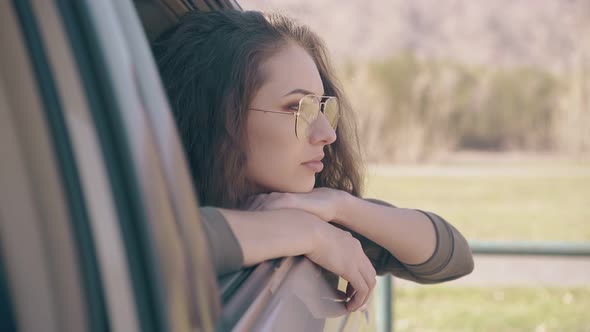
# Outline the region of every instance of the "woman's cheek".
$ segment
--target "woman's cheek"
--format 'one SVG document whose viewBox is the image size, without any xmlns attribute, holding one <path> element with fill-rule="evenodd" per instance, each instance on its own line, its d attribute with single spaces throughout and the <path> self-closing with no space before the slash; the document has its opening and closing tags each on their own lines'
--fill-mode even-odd
<svg viewBox="0 0 590 332">
<path fill-rule="evenodd" d="M 313 174 L 309 174 L 301 164 L 307 156 L 302 155 L 304 144 L 296 138 L 294 131 L 294 123 L 292 119 L 282 118 L 272 115 L 261 113 L 250 118 L 248 130 L 249 137 L 248 172 L 250 179 L 260 186 L 272 191 L 291 192 L 303 192 L 312 190 L 315 180 Z"/>
</svg>

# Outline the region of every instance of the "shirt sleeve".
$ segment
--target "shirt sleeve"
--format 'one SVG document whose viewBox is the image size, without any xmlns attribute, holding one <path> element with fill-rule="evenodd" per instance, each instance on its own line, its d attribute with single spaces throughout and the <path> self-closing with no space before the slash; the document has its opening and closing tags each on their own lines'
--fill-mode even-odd
<svg viewBox="0 0 590 332">
<path fill-rule="evenodd" d="M 441 217 L 431 212 L 416 210 L 421 213 L 425 214 L 432 223 L 435 231 L 436 239 L 436 244 L 435 249 L 431 257 L 423 263 L 414 265 L 401 262 L 387 250 L 362 235 L 353 232 L 353 234 L 361 243 L 366 254 L 371 261 L 376 270 L 379 275 L 390 273 L 397 277 L 425 284 L 438 283 L 455 279 L 471 273 L 474 267 L 471 250 L 468 243 L 458 230 Z M 365 200 L 378 204 L 396 207 L 380 200 L 371 199 Z"/>
<path fill-rule="evenodd" d="M 217 275 L 220 276 L 227 273 L 234 272 L 242 268 L 244 259 L 242 249 L 235 235 L 223 215 L 215 207 L 201 207 L 200 212 L 201 222 L 205 231 L 209 246 L 209 252 Z"/>
</svg>

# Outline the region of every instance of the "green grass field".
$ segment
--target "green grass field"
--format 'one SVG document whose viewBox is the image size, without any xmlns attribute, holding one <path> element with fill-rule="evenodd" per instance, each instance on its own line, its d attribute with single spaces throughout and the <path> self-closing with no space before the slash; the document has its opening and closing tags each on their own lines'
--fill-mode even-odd
<svg viewBox="0 0 590 332">
<path fill-rule="evenodd" d="M 528 161 L 506 162 L 500 160 L 495 162 L 478 161 L 455 163 L 439 166 L 421 166 L 375 167 L 369 168 L 366 197 L 380 198 L 401 207 L 412 207 L 436 212 L 453 224 L 470 240 L 517 240 L 590 241 L 590 164 L 571 162 L 544 162 Z M 466 287 L 448 286 L 444 284 L 412 287 L 396 287 L 395 292 L 395 331 L 402 331 L 590 331 L 590 286 L 577 288 L 543 288 L 520 285 L 513 287 Z"/>
<path fill-rule="evenodd" d="M 501 332 L 522 331 L 562 331 L 573 332 L 590 331 L 590 288 L 557 289 L 553 288 L 475 288 L 471 287 L 451 288 L 447 286 L 438 286 L 410 288 L 398 288 L 395 306 L 395 331 L 439 331 L 443 332 L 476 331 L 497 331 Z"/>
<path fill-rule="evenodd" d="M 559 163 L 553 166 L 542 164 L 521 163 L 484 165 L 479 164 L 453 165 L 442 167 L 393 167 L 385 171 L 370 169 L 367 181 L 366 197 L 380 198 L 398 206 L 418 208 L 436 212 L 457 227 L 470 240 L 525 240 L 590 241 L 590 165 L 568 164 Z"/>
</svg>

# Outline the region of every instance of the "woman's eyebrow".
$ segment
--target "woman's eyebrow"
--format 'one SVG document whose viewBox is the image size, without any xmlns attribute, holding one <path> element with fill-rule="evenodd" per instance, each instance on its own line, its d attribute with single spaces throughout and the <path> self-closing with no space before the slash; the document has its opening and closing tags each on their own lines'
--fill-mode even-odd
<svg viewBox="0 0 590 332">
<path fill-rule="evenodd" d="M 284 95 L 285 96 L 293 94 L 302 94 L 306 95 L 310 94 L 315 95 L 315 93 L 309 91 L 304 89 L 295 89 L 289 92 Z"/>
</svg>

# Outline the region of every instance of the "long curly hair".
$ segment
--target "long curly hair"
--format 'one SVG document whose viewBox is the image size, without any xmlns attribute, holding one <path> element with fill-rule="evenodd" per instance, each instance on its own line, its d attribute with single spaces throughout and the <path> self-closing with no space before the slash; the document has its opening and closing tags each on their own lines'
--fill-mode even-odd
<svg viewBox="0 0 590 332">
<path fill-rule="evenodd" d="M 323 83 L 325 94 L 338 97 L 341 111 L 337 131 L 337 140 L 325 148 L 325 169 L 316 175 L 315 187 L 328 187 L 345 191 L 357 196 L 361 195 L 363 183 L 358 138 L 351 108 L 330 65 L 325 47 L 320 38 L 306 27 L 281 14 L 265 14 L 254 11 L 223 10 L 208 12 L 192 12 L 181 18 L 178 25 L 163 33 L 152 45 L 153 51 L 189 163 L 201 204 L 226 208 L 240 208 L 254 188 L 245 175 L 247 137 L 246 132 L 247 108 L 258 89 L 263 85 L 265 78 L 260 68 L 264 61 L 290 42 L 294 42 L 307 51 L 314 60 Z"/>
</svg>

